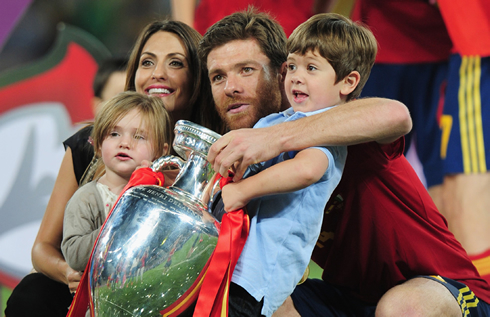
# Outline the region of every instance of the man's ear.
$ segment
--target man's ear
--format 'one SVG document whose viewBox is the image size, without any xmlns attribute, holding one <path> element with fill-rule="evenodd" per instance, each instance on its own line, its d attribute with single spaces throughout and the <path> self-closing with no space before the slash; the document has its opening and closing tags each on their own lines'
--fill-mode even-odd
<svg viewBox="0 0 490 317">
<path fill-rule="evenodd" d="M 285 62 L 281 65 L 280 72 L 280 84 L 283 85 L 284 85 L 287 72 L 287 63 Z"/>
<path fill-rule="evenodd" d="M 281 93 L 281 109 L 279 110 L 283 111 L 291 107 L 288 100 L 285 89 L 285 83 L 287 71 L 287 64 L 285 61 L 281 66 L 279 76 L 278 74 L 279 80 L 279 85 Z"/>
<path fill-rule="evenodd" d="M 351 71 L 342 81 L 342 87 L 340 92 L 344 95 L 348 95 L 353 91 L 354 91 L 357 86 L 359 83 L 360 79 L 360 75 L 358 71 Z"/>
</svg>

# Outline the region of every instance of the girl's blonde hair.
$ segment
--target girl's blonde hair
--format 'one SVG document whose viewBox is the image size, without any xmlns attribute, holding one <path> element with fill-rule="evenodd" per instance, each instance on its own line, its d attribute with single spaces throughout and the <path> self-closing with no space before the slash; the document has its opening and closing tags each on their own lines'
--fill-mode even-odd
<svg viewBox="0 0 490 317">
<path fill-rule="evenodd" d="M 139 111 L 148 130 L 148 136 L 153 148 L 155 158 L 168 154 L 172 141 L 173 136 L 170 116 L 166 110 L 163 101 L 159 98 L 153 97 L 130 91 L 126 91 L 115 96 L 103 104 L 97 112 L 91 137 L 92 137 L 95 155 L 100 157 L 100 149 L 103 141 L 111 132 L 120 120 L 132 110 L 135 109 Z M 101 175 L 100 167 L 96 174 Z M 166 151 L 165 144 L 169 145 Z"/>
</svg>

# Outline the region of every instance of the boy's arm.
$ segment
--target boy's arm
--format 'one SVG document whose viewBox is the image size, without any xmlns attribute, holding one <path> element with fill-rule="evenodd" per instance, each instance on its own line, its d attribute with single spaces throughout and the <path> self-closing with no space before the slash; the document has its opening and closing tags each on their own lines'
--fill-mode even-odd
<svg viewBox="0 0 490 317">
<path fill-rule="evenodd" d="M 349 145 L 375 141 L 379 143 L 390 143 L 411 131 L 412 123 L 409 112 L 405 105 L 397 101 L 383 98 L 367 98 L 352 101 L 319 114 L 265 128 L 234 130 L 221 137 L 211 148 L 208 155 L 208 160 L 213 164 L 213 168 L 222 175 L 226 176 L 229 169 L 234 163 L 238 162 L 234 179 L 235 181 L 241 178 L 249 165 L 268 160 L 283 152 L 296 151 L 314 146 L 331 145 Z"/>
<path fill-rule="evenodd" d="M 268 195 L 284 193 L 300 190 L 316 182 L 323 176 L 329 165 L 329 160 L 326 154 L 318 149 L 312 148 L 308 148 L 296 154 L 294 158 L 281 162 L 270 167 L 253 176 L 241 180 L 235 183 L 231 183 L 223 187 L 222 192 L 222 197 L 225 208 L 227 212 L 239 209 L 247 205 L 249 201 L 255 198 Z"/>
</svg>

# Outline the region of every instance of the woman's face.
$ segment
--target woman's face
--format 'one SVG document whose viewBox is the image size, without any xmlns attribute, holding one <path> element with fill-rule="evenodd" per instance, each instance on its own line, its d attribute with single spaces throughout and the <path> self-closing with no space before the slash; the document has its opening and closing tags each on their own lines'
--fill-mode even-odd
<svg viewBox="0 0 490 317">
<path fill-rule="evenodd" d="M 137 70 L 135 76 L 135 87 L 137 92 L 160 97 L 163 101 L 168 112 L 172 113 L 174 117 L 179 117 L 178 113 L 185 114 L 187 106 L 192 93 L 191 88 L 192 83 L 191 74 L 188 63 L 187 54 L 182 41 L 176 34 L 164 31 L 158 31 L 149 38 L 143 48 L 140 57 Z"/>
</svg>

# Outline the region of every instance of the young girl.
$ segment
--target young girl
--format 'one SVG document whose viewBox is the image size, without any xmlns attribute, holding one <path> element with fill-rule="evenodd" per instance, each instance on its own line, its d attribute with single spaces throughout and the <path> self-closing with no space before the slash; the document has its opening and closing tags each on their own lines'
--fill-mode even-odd
<svg viewBox="0 0 490 317">
<path fill-rule="evenodd" d="M 100 229 L 115 201 L 129 180 L 131 175 L 143 161 L 150 161 L 167 154 L 171 143 L 171 127 L 170 118 L 160 98 L 151 97 L 134 92 L 124 92 L 114 97 L 102 106 L 96 116 L 92 135 L 94 150 L 103 162 L 102 176 L 79 188 L 67 204 L 64 217 L 62 249 L 63 254 L 69 266 L 75 270 L 83 271 L 87 264 L 91 251 Z"/>
</svg>

